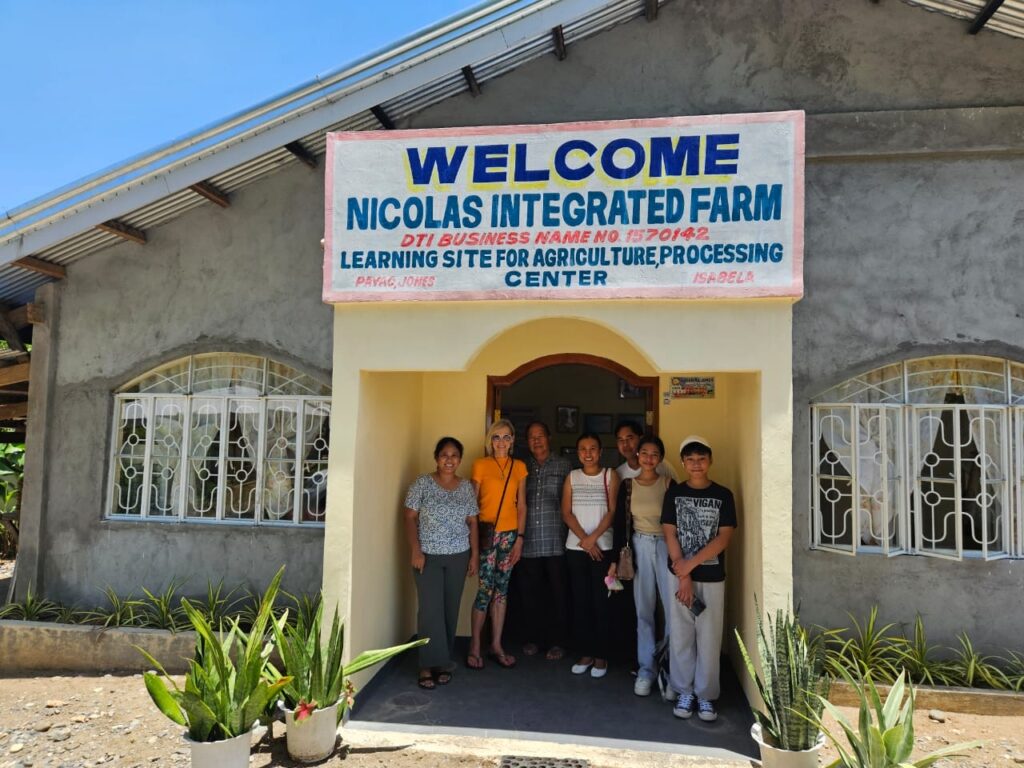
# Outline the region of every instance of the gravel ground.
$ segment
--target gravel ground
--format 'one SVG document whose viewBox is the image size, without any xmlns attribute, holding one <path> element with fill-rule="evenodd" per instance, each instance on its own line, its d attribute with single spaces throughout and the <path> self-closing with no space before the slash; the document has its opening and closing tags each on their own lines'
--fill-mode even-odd
<svg viewBox="0 0 1024 768">
<path fill-rule="evenodd" d="M 140 676 L 115 677 L 101 676 L 0 678 L 0 768 L 88 768 L 95 766 L 187 766 L 190 757 L 179 728 L 165 719 L 148 699 Z M 676 755 L 582 748 L 578 746 L 472 737 L 374 732 L 345 728 L 341 750 L 321 766 L 357 768 L 463 768 L 498 765 L 501 755 L 589 758 L 591 766 L 603 768 L 726 766 L 730 764 Z M 1010 766 L 1024 762 L 1024 731 L 1020 718 L 947 714 L 944 724 L 930 720 L 926 711 L 915 715 L 918 750 L 921 754 L 944 745 L 974 739 L 987 740 L 983 748 L 971 750 L 967 757 L 941 761 L 945 766 Z M 276 723 L 272 733 L 254 747 L 251 767 L 296 765 L 287 758 L 282 723 Z M 855 719 L 855 711 L 846 709 L 847 715 Z M 826 762 L 833 757 L 826 749 Z"/>
</svg>

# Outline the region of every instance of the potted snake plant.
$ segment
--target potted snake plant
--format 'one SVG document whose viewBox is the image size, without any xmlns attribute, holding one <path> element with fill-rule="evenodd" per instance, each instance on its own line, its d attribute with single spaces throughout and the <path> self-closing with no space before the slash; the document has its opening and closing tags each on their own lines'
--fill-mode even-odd
<svg viewBox="0 0 1024 768">
<path fill-rule="evenodd" d="M 251 734 L 260 716 L 291 680 L 286 677 L 268 679 L 266 669 L 273 645 L 266 642 L 269 624 L 273 624 L 273 606 L 283 572 L 283 567 L 276 575 L 262 598 L 255 620 L 249 632 L 242 631 L 236 618 L 226 631 L 218 634 L 203 615 L 185 598 L 180 602 L 196 634 L 196 648 L 181 688 L 159 662 L 143 649 L 138 648 L 158 672 L 145 672 L 144 681 L 151 698 L 161 712 L 173 722 L 187 728 L 186 740 L 190 744 L 192 765 L 196 768 L 246 768 L 249 763 Z"/>
<path fill-rule="evenodd" d="M 347 664 L 343 664 L 344 634 L 339 615 L 335 610 L 330 632 L 325 639 L 322 634 L 323 603 L 321 599 L 311 619 L 304 619 L 301 612 L 294 626 L 287 624 L 287 613 L 272 624 L 276 645 L 283 664 L 286 683 L 281 689 L 285 710 L 287 748 L 292 759 L 302 762 L 317 762 L 329 756 L 335 748 L 338 727 L 354 702 L 355 689 L 348 676 L 386 660 L 406 650 L 427 643 L 424 639 L 384 649 L 364 652 Z M 268 668 L 271 678 L 278 678 L 277 670 L 271 664 Z"/>
<path fill-rule="evenodd" d="M 757 601 L 757 648 L 763 676 L 759 674 L 737 630 L 736 635 L 745 666 L 761 697 L 765 709 L 753 709 L 756 721 L 751 730 L 751 736 L 759 744 L 763 768 L 817 768 L 819 752 L 826 739 L 817 724 L 832 681 L 825 671 L 825 654 L 824 641 L 820 636 L 812 637 L 788 611 L 778 610 L 774 620 L 767 616 L 767 633 Z"/>
</svg>

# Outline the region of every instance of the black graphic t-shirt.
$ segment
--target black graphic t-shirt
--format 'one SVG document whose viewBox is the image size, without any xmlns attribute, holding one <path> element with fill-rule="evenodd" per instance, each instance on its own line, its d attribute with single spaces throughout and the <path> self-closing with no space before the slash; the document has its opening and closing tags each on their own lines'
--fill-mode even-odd
<svg viewBox="0 0 1024 768">
<path fill-rule="evenodd" d="M 737 517 L 733 494 L 726 488 L 713 482 L 707 488 L 693 489 L 686 482 L 672 486 L 664 497 L 661 524 L 676 525 L 678 539 L 684 557 L 690 558 L 717 536 L 720 527 L 737 527 Z M 691 574 L 692 580 L 700 582 L 720 582 L 725 580 L 725 551 L 694 568 Z"/>
</svg>

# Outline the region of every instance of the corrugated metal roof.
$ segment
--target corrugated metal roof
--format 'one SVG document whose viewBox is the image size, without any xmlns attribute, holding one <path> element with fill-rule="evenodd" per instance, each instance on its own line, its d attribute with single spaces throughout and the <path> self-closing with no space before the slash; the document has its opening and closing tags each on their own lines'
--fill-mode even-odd
<svg viewBox="0 0 1024 768">
<path fill-rule="evenodd" d="M 1005 0 L 982 28 L 1019 38 L 1024 38 L 1024 0 Z M 987 4 L 987 0 L 904 0 L 908 4 L 944 14 L 955 18 L 973 21 Z"/>
<path fill-rule="evenodd" d="M 188 187 L 200 179 L 229 194 L 297 160 L 283 145 L 296 140 L 311 154 L 323 155 L 326 132 L 337 130 L 378 130 L 381 125 L 368 109 L 379 104 L 392 119 L 400 120 L 468 89 L 460 68 L 469 64 L 481 85 L 527 62 L 555 52 L 551 28 L 561 25 L 567 45 L 645 14 L 646 0 L 498 0 L 476 7 L 349 66 L 239 114 L 15 209 L 0 226 L 0 301 L 17 305 L 31 300 L 37 287 L 50 278 L 9 265 L 10 260 L 29 255 L 64 266 L 121 241 L 117 236 L 95 229 L 95 224 L 113 218 L 145 232 L 208 202 Z M 346 100 L 353 102 L 350 109 L 336 107 Z M 401 87 L 404 78 L 412 87 Z M 238 160 L 220 160 L 229 155 Z"/>
<path fill-rule="evenodd" d="M 11 266 L 10 261 L 28 255 L 65 266 L 121 241 L 117 236 L 95 229 L 97 223 L 113 218 L 144 231 L 159 226 L 208 201 L 188 188 L 202 180 L 229 194 L 297 160 L 283 145 L 297 141 L 312 155 L 323 155 L 326 132 L 337 130 L 380 130 L 380 125 L 369 109 L 379 104 L 392 119 L 401 120 L 468 89 L 460 68 L 470 64 L 480 85 L 555 50 L 551 29 L 561 24 L 567 45 L 645 14 L 646 0 L 495 0 L 469 10 L 354 63 L 240 113 L 28 203 L 0 217 L 0 301 L 13 305 L 31 301 L 36 289 L 51 278 Z M 1024 0 L 1005 0 L 984 28 L 1024 38 Z M 903 0 L 907 3 L 962 19 L 973 20 L 985 4 L 984 0 Z"/>
</svg>

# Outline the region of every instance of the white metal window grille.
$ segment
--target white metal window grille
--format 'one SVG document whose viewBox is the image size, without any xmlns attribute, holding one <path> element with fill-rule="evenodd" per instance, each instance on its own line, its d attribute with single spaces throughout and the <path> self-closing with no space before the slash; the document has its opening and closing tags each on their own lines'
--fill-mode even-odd
<svg viewBox="0 0 1024 768">
<path fill-rule="evenodd" d="M 1024 406 L 1014 408 L 1012 416 L 1013 442 L 1013 474 L 1014 482 L 1012 483 L 1013 507 L 1017 512 L 1015 523 L 1016 530 L 1015 537 L 1015 555 L 1024 557 Z"/>
<path fill-rule="evenodd" d="M 208 354 L 175 360 L 132 381 L 116 394 L 108 517 L 112 519 L 284 525 L 323 525 L 325 518 L 330 409 L 329 388 L 310 377 L 273 360 L 248 355 Z"/>
<path fill-rule="evenodd" d="M 951 405 L 940 407 L 915 406 L 912 410 L 913 440 L 912 464 L 915 468 L 913 499 L 916 549 L 918 553 L 953 559 L 962 559 L 965 553 L 973 553 L 989 559 L 998 559 L 1010 555 L 1010 523 L 1008 409 L 995 406 L 978 406 Z"/>
<path fill-rule="evenodd" d="M 1006 360 L 972 356 L 944 356 L 906 361 L 859 374 L 815 398 L 811 407 L 811 454 L 810 547 L 850 555 L 873 553 L 888 555 L 908 553 L 951 559 L 974 557 L 993 559 L 1024 556 L 1024 365 Z"/>
<path fill-rule="evenodd" d="M 900 447 L 903 442 L 903 421 L 900 407 L 891 405 L 853 406 L 817 406 L 813 426 L 813 451 L 816 483 L 813 499 L 813 540 L 816 547 L 854 555 L 860 550 L 872 550 L 894 555 L 905 550 L 907 537 L 904 510 L 904 477 Z"/>
</svg>

